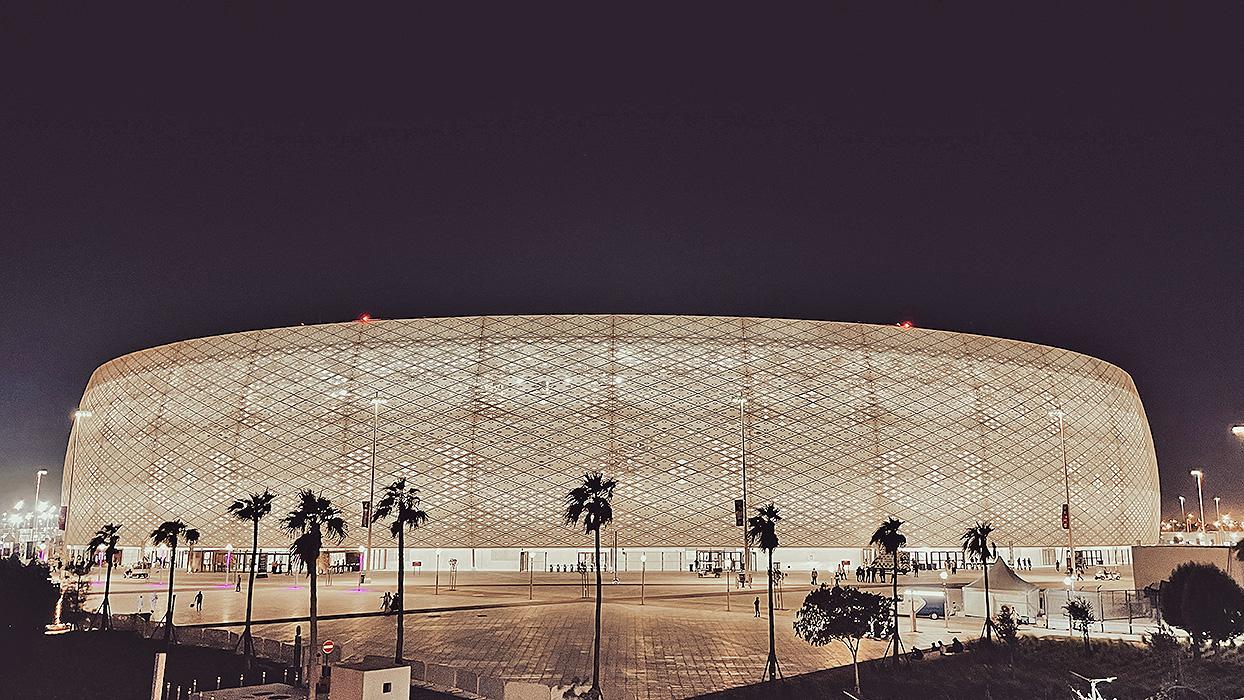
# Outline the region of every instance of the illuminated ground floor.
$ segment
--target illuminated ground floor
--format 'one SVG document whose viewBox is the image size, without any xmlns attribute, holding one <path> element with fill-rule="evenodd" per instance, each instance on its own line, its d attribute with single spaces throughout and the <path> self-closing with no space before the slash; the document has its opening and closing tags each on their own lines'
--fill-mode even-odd
<svg viewBox="0 0 1244 700">
<path fill-rule="evenodd" d="M 431 548 L 407 547 L 404 558 L 409 571 L 547 572 L 552 573 L 592 569 L 595 551 L 581 548 L 501 549 L 479 548 Z M 768 555 L 755 549 L 745 554 L 742 548 L 605 548 L 600 555 L 605 572 L 687 572 L 709 577 L 744 570 L 764 572 Z M 815 572 L 829 580 L 839 568 L 852 580 L 857 567 L 890 566 L 888 559 L 878 559 L 880 551 L 870 548 L 792 548 L 779 548 L 774 557 L 774 567 L 784 572 Z M 177 566 L 196 572 L 224 573 L 250 570 L 250 549 L 230 546 L 223 548 L 178 548 Z M 391 547 L 375 548 L 369 563 L 365 548 L 329 549 L 321 559 L 319 570 L 337 573 L 367 571 L 395 571 L 398 566 L 397 549 Z M 900 552 L 900 569 L 917 572 L 975 568 L 960 549 L 912 548 Z M 1016 570 L 1050 569 L 1065 564 L 1067 548 L 1006 546 L 998 548 L 998 555 Z M 1130 547 L 1076 547 L 1077 559 L 1084 568 L 1130 566 Z M 168 567 L 170 552 L 165 548 L 122 546 L 118 566 L 137 569 L 148 564 L 157 569 Z M 291 570 L 291 555 L 287 549 L 263 548 L 259 554 L 256 571 L 278 574 Z M 69 556 L 82 556 L 84 549 L 71 547 Z"/>
</svg>

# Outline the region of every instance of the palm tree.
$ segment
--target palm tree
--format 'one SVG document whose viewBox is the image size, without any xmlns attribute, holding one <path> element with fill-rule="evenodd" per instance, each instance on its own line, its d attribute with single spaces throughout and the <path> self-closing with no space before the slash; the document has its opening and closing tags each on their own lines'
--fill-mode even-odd
<svg viewBox="0 0 1244 700">
<path fill-rule="evenodd" d="M 101 610 L 103 619 L 102 629 L 111 629 L 110 611 L 110 581 L 118 548 L 120 525 L 109 523 L 99 528 L 88 544 L 87 568 L 89 572 L 89 563 L 96 552 L 102 551 L 107 563 L 105 589 Z"/>
<path fill-rule="evenodd" d="M 272 503 L 275 497 L 269 490 L 265 489 L 264 493 L 252 494 L 243 499 L 235 500 L 227 509 L 234 518 L 252 523 L 252 543 L 247 592 L 246 621 L 243 635 L 240 640 L 243 650 L 245 667 L 249 671 L 254 652 L 252 629 L 253 593 L 258 555 L 258 533 L 260 520 L 272 512 Z"/>
<path fill-rule="evenodd" d="M 599 681 L 601 634 L 602 590 L 601 559 L 601 529 L 611 523 L 613 516 L 611 501 L 617 486 L 616 479 L 604 476 L 600 471 L 584 473 L 582 483 L 568 492 L 565 498 L 564 522 L 568 525 L 581 525 L 585 533 L 593 534 L 595 542 L 596 599 L 595 604 L 595 626 L 592 685 L 586 698 L 598 700 L 603 697 Z"/>
<path fill-rule="evenodd" d="M 413 531 L 428 521 L 428 514 L 420 508 L 420 497 L 418 488 L 408 487 L 404 478 L 396 481 L 385 488 L 372 516 L 371 522 L 391 518 L 390 533 L 397 538 L 398 548 L 398 560 L 397 593 L 395 603 L 397 610 L 397 623 L 395 655 L 394 659 L 396 664 L 403 664 L 404 622 L 404 535 L 407 530 Z"/>
<path fill-rule="evenodd" d="M 893 517 L 889 517 L 873 534 L 869 544 L 879 545 L 891 556 L 893 564 L 892 584 L 893 588 L 893 625 L 891 642 L 894 665 L 898 665 L 900 658 L 900 641 L 898 619 L 899 613 L 898 609 L 897 580 L 899 566 L 898 557 L 899 549 L 907 544 L 907 537 L 898 531 L 904 522 Z"/>
<path fill-rule="evenodd" d="M 984 573 L 984 580 L 986 610 L 984 630 L 987 641 L 992 641 L 992 630 L 993 626 L 988 574 L 990 559 L 997 557 L 996 546 L 990 542 L 989 538 L 994 529 L 987 521 L 983 523 L 978 521 L 975 526 L 971 527 L 961 536 L 962 544 L 962 550 L 969 561 L 976 560 L 981 562 Z"/>
<path fill-rule="evenodd" d="M 197 542 L 199 538 L 199 532 L 195 529 L 187 527 L 185 523 L 179 520 L 172 520 L 163 523 L 150 533 L 150 538 L 154 546 L 166 545 L 170 548 L 167 604 L 165 619 L 165 630 L 164 635 L 166 644 L 171 644 L 173 637 L 173 631 L 174 597 L 173 590 L 176 565 L 176 550 L 180 539 Z"/>
<path fill-rule="evenodd" d="M 339 509 L 334 507 L 329 499 L 315 495 L 309 488 L 298 492 L 298 506 L 281 519 L 281 526 L 287 532 L 296 536 L 290 547 L 290 552 L 307 566 L 310 581 L 309 618 L 310 636 L 308 650 L 308 668 L 306 678 L 313 694 L 318 684 L 321 665 L 315 657 L 318 653 L 317 572 L 317 563 L 322 551 L 325 535 L 339 543 L 346 537 L 346 524 Z"/>
<path fill-rule="evenodd" d="M 773 581 L 773 553 L 779 545 L 776 533 L 776 525 L 781 519 L 776 506 L 772 503 L 755 510 L 757 514 L 749 518 L 746 533 L 749 546 L 757 546 L 768 554 L 768 602 L 769 624 L 769 650 L 765 674 L 768 680 L 775 680 L 779 672 L 775 641 Z"/>
</svg>

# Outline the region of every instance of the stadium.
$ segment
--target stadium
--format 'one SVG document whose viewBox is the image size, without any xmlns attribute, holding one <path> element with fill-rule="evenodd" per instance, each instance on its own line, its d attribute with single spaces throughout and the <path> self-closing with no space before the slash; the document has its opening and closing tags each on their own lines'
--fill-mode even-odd
<svg viewBox="0 0 1244 700">
<path fill-rule="evenodd" d="M 363 512 L 376 491 L 400 476 L 419 488 L 430 521 L 406 539 L 415 566 L 510 570 L 574 565 L 592 556 L 589 537 L 562 523 L 563 497 L 586 470 L 600 470 L 619 479 L 604 564 L 611 567 L 677 570 L 736 567 L 743 557 L 743 531 L 736 523 L 736 500 L 746 499 L 748 509 L 772 502 L 781 510 L 779 559 L 784 568 L 805 569 L 865 561 L 872 531 L 888 516 L 902 518 L 912 559 L 934 568 L 959 557 L 960 534 L 977 520 L 992 522 L 1000 551 L 1051 566 L 1066 555 L 1067 533 L 1059 519 L 1067 490 L 1077 552 L 1095 562 L 1125 564 L 1129 545 L 1156 543 L 1159 527 L 1157 463 L 1145 412 L 1130 375 L 1113 365 L 1075 352 L 1017 341 L 909 327 L 782 319 L 635 315 L 553 315 L 374 320 L 252 331 L 179 342 L 122 356 L 99 367 L 88 381 L 67 447 L 62 490 L 66 545 L 74 552 L 105 522 L 121 523 L 124 562 L 163 557 L 143 537 L 164 520 L 179 518 L 203 534 L 193 554 L 179 549 L 179 563 L 206 570 L 238 568 L 251 544 L 250 525 L 230 518 L 225 508 L 237 497 L 268 488 L 278 495 L 273 515 L 260 523 L 261 569 L 288 567 L 288 536 L 277 523 L 302 487 L 322 493 L 343 511 L 351 531 L 328 558 L 339 569 L 396 567 L 395 544 L 378 523 L 369 552 Z"/>
</svg>

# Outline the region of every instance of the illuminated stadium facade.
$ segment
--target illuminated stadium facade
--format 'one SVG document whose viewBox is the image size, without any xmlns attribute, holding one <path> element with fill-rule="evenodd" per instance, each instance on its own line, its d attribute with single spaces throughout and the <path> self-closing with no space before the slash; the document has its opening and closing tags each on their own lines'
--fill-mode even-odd
<svg viewBox="0 0 1244 700">
<path fill-rule="evenodd" d="M 290 539 L 276 525 L 300 487 L 321 492 L 342 508 L 352 529 L 332 559 L 346 568 L 357 565 L 367 535 L 360 523 L 374 465 L 377 489 L 401 475 L 420 488 L 431 521 L 406 540 L 426 569 L 437 550 L 463 567 L 513 569 L 528 561 L 538 568 L 579 562 L 591 541 L 561 522 L 562 498 L 585 470 L 600 469 L 619 479 L 608 561 L 633 569 L 645 553 L 649 568 L 685 569 L 738 558 L 742 537 L 734 516 L 745 462 L 749 508 L 773 501 L 782 512 L 780 560 L 794 569 L 862 561 L 871 532 L 888 515 L 899 517 L 916 559 L 936 566 L 958 550 L 960 533 L 977 519 L 993 522 L 1001 549 L 1049 565 L 1065 554 L 1063 444 L 1065 438 L 1075 540 L 1094 557 L 1116 562 L 1126 545 L 1156 542 L 1159 522 L 1157 465 L 1145 413 L 1131 377 L 1113 365 L 1073 352 L 1021 342 L 942 331 L 848 323 L 754 318 L 600 315 L 377 320 L 246 332 L 175 343 L 122 356 L 100 367 L 89 380 L 68 446 L 63 487 L 68 546 L 82 545 L 103 522 L 121 522 L 126 561 L 154 555 L 142 537 L 161 521 L 177 517 L 204 533 L 191 567 L 217 568 L 250 545 L 250 525 L 229 519 L 225 508 L 235 497 L 269 488 L 278 495 L 275 513 L 260 526 L 265 567 L 279 568 Z M 397 563 L 386 529 L 376 525 L 372 566 L 391 569 Z M 1064 437 L 1049 412 L 1065 412 Z"/>
</svg>

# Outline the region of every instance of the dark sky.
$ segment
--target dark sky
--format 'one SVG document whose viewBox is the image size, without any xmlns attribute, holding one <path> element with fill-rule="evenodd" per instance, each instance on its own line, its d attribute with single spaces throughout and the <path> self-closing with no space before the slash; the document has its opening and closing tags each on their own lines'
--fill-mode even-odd
<svg viewBox="0 0 1244 700">
<path fill-rule="evenodd" d="M 1168 514 L 1180 493 L 1196 498 L 1188 469 L 1205 466 L 1207 492 L 1244 511 L 1244 450 L 1227 429 L 1244 418 L 1244 274 L 1244 51 L 1238 15 L 1188 14 L 1178 6 L 1098 6 L 1096 17 L 1071 4 L 1043 16 L 939 5 L 881 17 L 845 10 L 811 17 L 754 5 L 739 14 L 708 3 L 688 15 L 630 5 L 600 15 L 568 5 L 553 15 L 500 14 L 481 6 L 468 16 L 307 9 L 301 5 L 217 5 L 211 14 L 146 4 L 106 16 L 10 4 L 0 9 L 0 305 L 0 504 L 31 494 L 34 469 L 49 466 L 55 495 L 72 411 L 93 368 L 119 354 L 179 339 L 257 328 L 352 319 L 363 312 L 385 317 L 520 313 L 629 312 L 779 316 L 889 323 L 909 316 L 922 326 L 1022 339 L 1081 351 L 1121 365 L 1136 379 L 1153 425 Z"/>
</svg>

